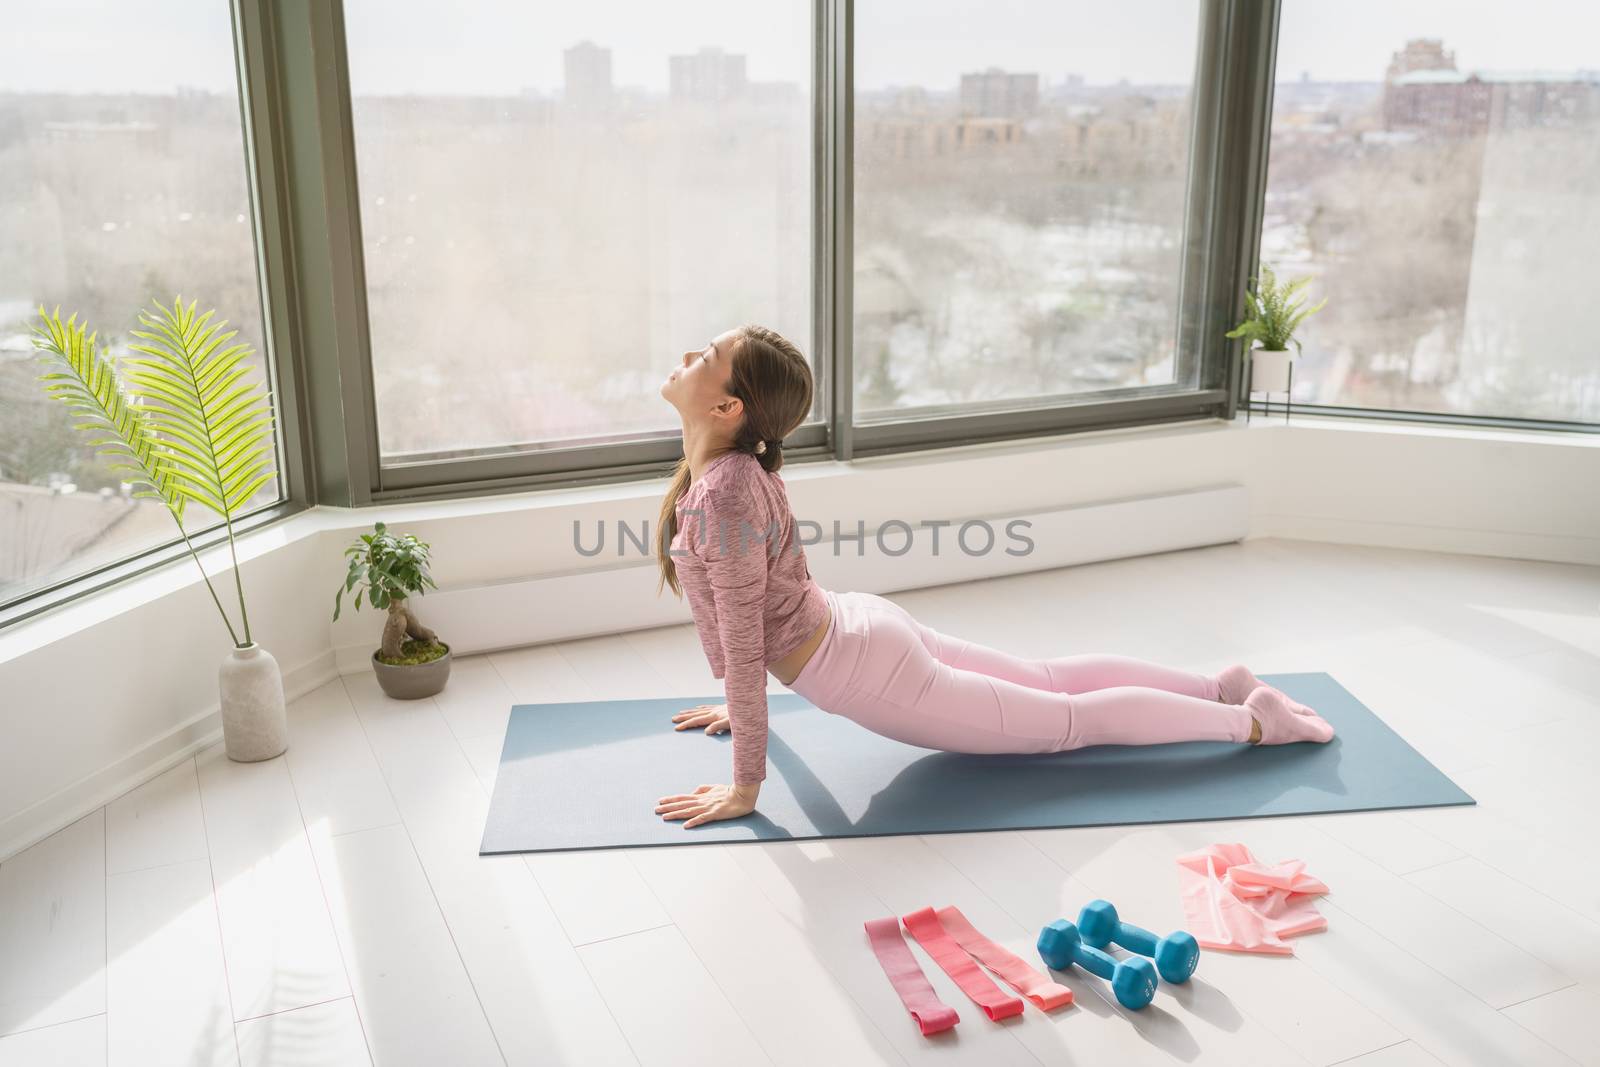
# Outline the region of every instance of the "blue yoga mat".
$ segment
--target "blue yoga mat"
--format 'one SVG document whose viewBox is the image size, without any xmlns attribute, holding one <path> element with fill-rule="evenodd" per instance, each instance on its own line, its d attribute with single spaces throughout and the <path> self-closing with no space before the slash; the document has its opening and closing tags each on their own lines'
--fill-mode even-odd
<svg viewBox="0 0 1600 1067">
<path fill-rule="evenodd" d="M 722 695 L 513 706 L 480 852 L 484 854 L 705 843 L 1156 823 L 1471 804 L 1476 802 L 1324 672 L 1262 675 L 1261 679 L 1316 709 L 1338 730 L 1334 742 L 1260 747 L 1213 742 L 1094 747 L 1053 754 L 969 755 L 920 748 L 882 737 L 845 718 L 819 711 L 796 693 L 769 694 L 769 769 L 754 814 L 684 829 L 682 820 L 665 821 L 653 811 L 659 797 L 731 780 L 731 737 L 696 728 L 675 732 L 671 715 L 700 703 L 722 703 Z"/>
</svg>

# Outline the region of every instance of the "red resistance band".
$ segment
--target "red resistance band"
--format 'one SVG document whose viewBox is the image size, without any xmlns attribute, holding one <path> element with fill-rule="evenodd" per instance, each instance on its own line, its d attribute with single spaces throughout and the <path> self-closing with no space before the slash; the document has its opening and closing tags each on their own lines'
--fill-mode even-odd
<svg viewBox="0 0 1600 1067">
<path fill-rule="evenodd" d="M 1021 999 L 1005 994 L 977 965 L 968 953 L 945 929 L 932 907 L 925 907 L 902 917 L 905 926 L 928 953 L 940 966 L 985 1013 L 993 1021 L 1023 1013 L 1024 1004 Z"/>
<path fill-rule="evenodd" d="M 949 906 L 937 910 L 936 915 L 943 927 L 960 946 L 1042 1010 L 1049 1011 L 1074 1003 L 1071 989 L 1057 983 L 1002 946 L 992 941 L 977 931 L 957 907 Z"/>
<path fill-rule="evenodd" d="M 870 920 L 864 923 L 874 953 L 902 1002 L 919 1025 L 922 1035 L 927 1036 L 952 1028 L 960 1020 L 957 1012 L 939 999 L 903 938 L 898 920 L 891 916 Z"/>
</svg>

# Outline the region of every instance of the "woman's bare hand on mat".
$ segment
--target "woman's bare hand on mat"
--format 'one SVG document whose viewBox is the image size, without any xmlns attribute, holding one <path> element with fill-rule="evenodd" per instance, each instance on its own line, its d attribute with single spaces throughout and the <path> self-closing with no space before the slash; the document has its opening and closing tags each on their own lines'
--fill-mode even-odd
<svg viewBox="0 0 1600 1067">
<path fill-rule="evenodd" d="M 704 726 L 708 735 L 727 731 L 729 727 L 728 709 L 726 704 L 702 704 L 674 715 L 672 721 L 678 724 L 674 729 L 679 730 L 696 726 Z"/>
<path fill-rule="evenodd" d="M 736 818 L 754 812 L 759 786 L 701 785 L 692 793 L 664 797 L 659 800 L 655 811 L 662 815 L 664 820 L 685 819 L 684 829 L 688 829 L 705 822 Z"/>
</svg>

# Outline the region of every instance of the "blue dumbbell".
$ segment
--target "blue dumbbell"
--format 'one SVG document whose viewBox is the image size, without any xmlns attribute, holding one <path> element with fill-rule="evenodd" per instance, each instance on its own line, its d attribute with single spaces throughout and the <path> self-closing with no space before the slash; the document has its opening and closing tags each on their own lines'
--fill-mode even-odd
<svg viewBox="0 0 1600 1067">
<path fill-rule="evenodd" d="M 1131 1010 L 1142 1009 L 1152 1001 L 1157 983 L 1156 969 L 1150 961 L 1138 956 L 1119 960 L 1098 949 L 1083 943 L 1078 928 L 1068 920 L 1058 919 L 1043 928 L 1036 946 L 1046 964 L 1055 970 L 1065 970 L 1074 964 L 1110 982 L 1117 1001 Z"/>
<path fill-rule="evenodd" d="M 1177 985 L 1186 982 L 1195 971 L 1199 958 L 1199 947 L 1195 938 L 1185 931 L 1177 931 L 1161 938 L 1144 929 L 1119 921 L 1115 907 L 1106 900 L 1098 899 L 1085 906 L 1081 911 L 1078 925 L 1083 944 L 1102 949 L 1114 943 L 1132 952 L 1153 958 L 1161 979 Z"/>
</svg>

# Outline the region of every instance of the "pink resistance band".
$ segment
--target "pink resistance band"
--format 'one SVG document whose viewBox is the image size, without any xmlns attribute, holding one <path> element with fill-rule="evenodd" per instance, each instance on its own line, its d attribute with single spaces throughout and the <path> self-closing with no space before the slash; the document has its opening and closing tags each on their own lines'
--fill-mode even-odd
<svg viewBox="0 0 1600 1067">
<path fill-rule="evenodd" d="M 993 1021 L 1022 1013 L 1025 1005 L 1021 999 L 1007 995 L 977 966 L 964 948 L 949 935 L 932 907 L 925 907 L 902 917 L 905 926 L 935 961 Z"/>
<path fill-rule="evenodd" d="M 1042 1010 L 1049 1011 L 1074 1003 L 1072 990 L 1057 983 L 1002 946 L 987 938 L 974 928 L 961 911 L 953 905 L 938 909 L 936 914 L 943 927 L 960 946 Z"/>
<path fill-rule="evenodd" d="M 926 1036 L 949 1029 L 959 1021 L 958 1013 L 939 999 L 903 938 L 898 919 L 891 916 L 870 920 L 864 923 L 874 953 L 903 1003 L 920 1027 L 922 1035 Z"/>
</svg>

